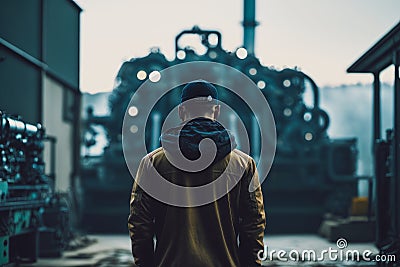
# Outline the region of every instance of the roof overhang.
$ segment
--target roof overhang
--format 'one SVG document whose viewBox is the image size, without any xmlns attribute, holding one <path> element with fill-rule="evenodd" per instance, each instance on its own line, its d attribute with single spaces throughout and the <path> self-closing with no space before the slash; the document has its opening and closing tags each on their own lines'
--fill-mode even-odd
<svg viewBox="0 0 400 267">
<path fill-rule="evenodd" d="M 347 73 L 378 73 L 385 69 L 394 63 L 394 53 L 400 53 L 400 22 L 393 28 L 365 53 L 347 69 Z"/>
</svg>

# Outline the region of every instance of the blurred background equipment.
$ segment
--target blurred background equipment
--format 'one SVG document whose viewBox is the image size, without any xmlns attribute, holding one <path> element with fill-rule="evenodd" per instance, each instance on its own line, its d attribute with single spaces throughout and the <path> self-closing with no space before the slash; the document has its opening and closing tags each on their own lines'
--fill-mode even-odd
<svg viewBox="0 0 400 267">
<path fill-rule="evenodd" d="M 225 51 L 221 45 L 222 34 L 214 30 L 203 30 L 196 26 L 178 34 L 175 40 L 176 56 L 171 62 L 157 49 L 153 48 L 147 56 L 140 58 L 135 58 L 123 63 L 116 77 L 116 86 L 109 98 L 110 115 L 98 116 L 93 108 L 89 108 L 85 120 L 85 154 L 82 160 L 82 214 L 82 224 L 88 231 L 126 231 L 125 226 L 127 206 L 132 180 L 125 163 L 122 152 L 121 135 L 122 122 L 131 97 L 146 79 L 156 83 L 163 69 L 181 63 L 201 60 L 222 63 L 233 67 L 244 73 L 256 84 L 270 104 L 276 123 L 278 140 L 276 157 L 268 179 L 262 184 L 268 218 L 268 233 L 312 233 L 317 231 L 325 213 L 347 217 L 353 197 L 357 195 L 358 180 L 356 176 L 357 142 L 356 138 L 332 139 L 326 134 L 329 123 L 329 116 L 319 105 L 319 89 L 313 80 L 306 74 L 296 69 L 275 70 L 262 65 L 257 57 L 246 47 L 241 47 L 233 52 Z M 179 102 L 179 95 L 181 87 L 177 87 L 161 99 L 152 112 L 146 127 L 146 141 L 149 151 L 160 145 L 158 140 L 162 124 L 168 114 Z M 255 159 L 259 158 L 260 135 L 254 117 L 243 101 L 226 89 L 219 87 L 221 100 L 232 107 L 241 107 L 236 110 L 250 135 L 251 154 Z M 131 126 L 132 134 L 144 128 L 147 122 L 141 115 L 140 107 L 129 107 L 128 115 L 137 119 L 137 124 Z M 91 154 L 91 148 L 95 146 L 99 134 L 104 132 L 106 136 L 104 153 Z M 235 117 L 227 112 L 222 112 L 221 119 L 226 122 L 234 133 L 237 129 Z M 185 41 L 198 41 L 199 45 L 186 46 Z M 216 73 L 220 80 L 224 80 L 224 74 Z M 237 134 L 239 146 L 243 137 Z M 138 162 L 145 155 L 137 155 Z M 149 96 L 158 92 L 148 92 Z M 139 144 L 131 144 L 133 149 Z"/>
<path fill-rule="evenodd" d="M 374 113 L 373 138 L 374 160 L 376 191 L 376 245 L 382 255 L 396 255 L 397 263 L 380 262 L 378 266 L 399 266 L 400 250 L 400 79 L 399 75 L 400 59 L 400 23 L 399 23 L 385 35 L 346 70 L 351 73 L 370 73 L 374 75 L 373 90 L 373 109 Z M 381 112 L 381 87 L 380 76 L 381 72 L 392 65 L 394 66 L 393 111 L 393 129 L 386 129 L 386 135 L 382 137 L 381 121 L 382 117 Z"/>
</svg>

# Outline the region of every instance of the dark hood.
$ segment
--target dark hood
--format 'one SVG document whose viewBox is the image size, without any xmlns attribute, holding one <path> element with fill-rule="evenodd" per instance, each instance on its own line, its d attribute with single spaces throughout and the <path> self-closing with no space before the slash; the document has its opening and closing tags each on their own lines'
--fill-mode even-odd
<svg viewBox="0 0 400 267">
<path fill-rule="evenodd" d="M 237 147 L 234 136 L 217 121 L 206 118 L 197 118 L 183 123 L 180 126 L 172 128 L 162 133 L 161 138 L 163 148 L 173 155 L 177 153 L 176 148 L 173 144 L 176 144 L 176 140 L 178 139 L 180 150 L 185 157 L 191 160 L 195 160 L 200 157 L 199 144 L 202 139 L 209 138 L 217 145 L 217 153 L 214 162 L 219 161 Z"/>
</svg>

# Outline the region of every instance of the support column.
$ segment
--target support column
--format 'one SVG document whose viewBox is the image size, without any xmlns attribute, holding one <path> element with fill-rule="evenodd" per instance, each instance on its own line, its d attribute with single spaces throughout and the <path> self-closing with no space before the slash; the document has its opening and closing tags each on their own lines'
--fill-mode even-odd
<svg viewBox="0 0 400 267">
<path fill-rule="evenodd" d="M 374 112 L 373 116 L 373 145 L 375 144 L 377 140 L 381 139 L 381 111 L 380 90 L 380 73 L 378 72 L 379 73 L 374 73 L 373 94 L 373 108 Z"/>
<path fill-rule="evenodd" d="M 394 224 L 396 232 L 395 233 L 397 237 L 400 237 L 400 84 L 399 71 L 400 59 L 399 52 L 395 51 L 393 56 L 395 69 L 394 74 L 395 77 L 394 82 L 394 124 L 393 157 L 393 175 L 395 191 L 394 198 L 394 211 Z"/>
</svg>

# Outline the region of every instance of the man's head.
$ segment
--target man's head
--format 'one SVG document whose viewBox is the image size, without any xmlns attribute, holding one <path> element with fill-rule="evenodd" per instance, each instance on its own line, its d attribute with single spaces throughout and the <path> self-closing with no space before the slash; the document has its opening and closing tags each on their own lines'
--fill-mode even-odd
<svg viewBox="0 0 400 267">
<path fill-rule="evenodd" d="M 198 117 L 204 117 L 209 118 L 214 120 L 218 118 L 220 111 L 220 105 L 218 105 L 218 92 L 215 86 L 208 82 L 203 80 L 196 80 L 185 85 L 185 86 L 182 90 L 181 99 L 181 103 L 179 107 L 179 116 L 182 121 Z"/>
</svg>

